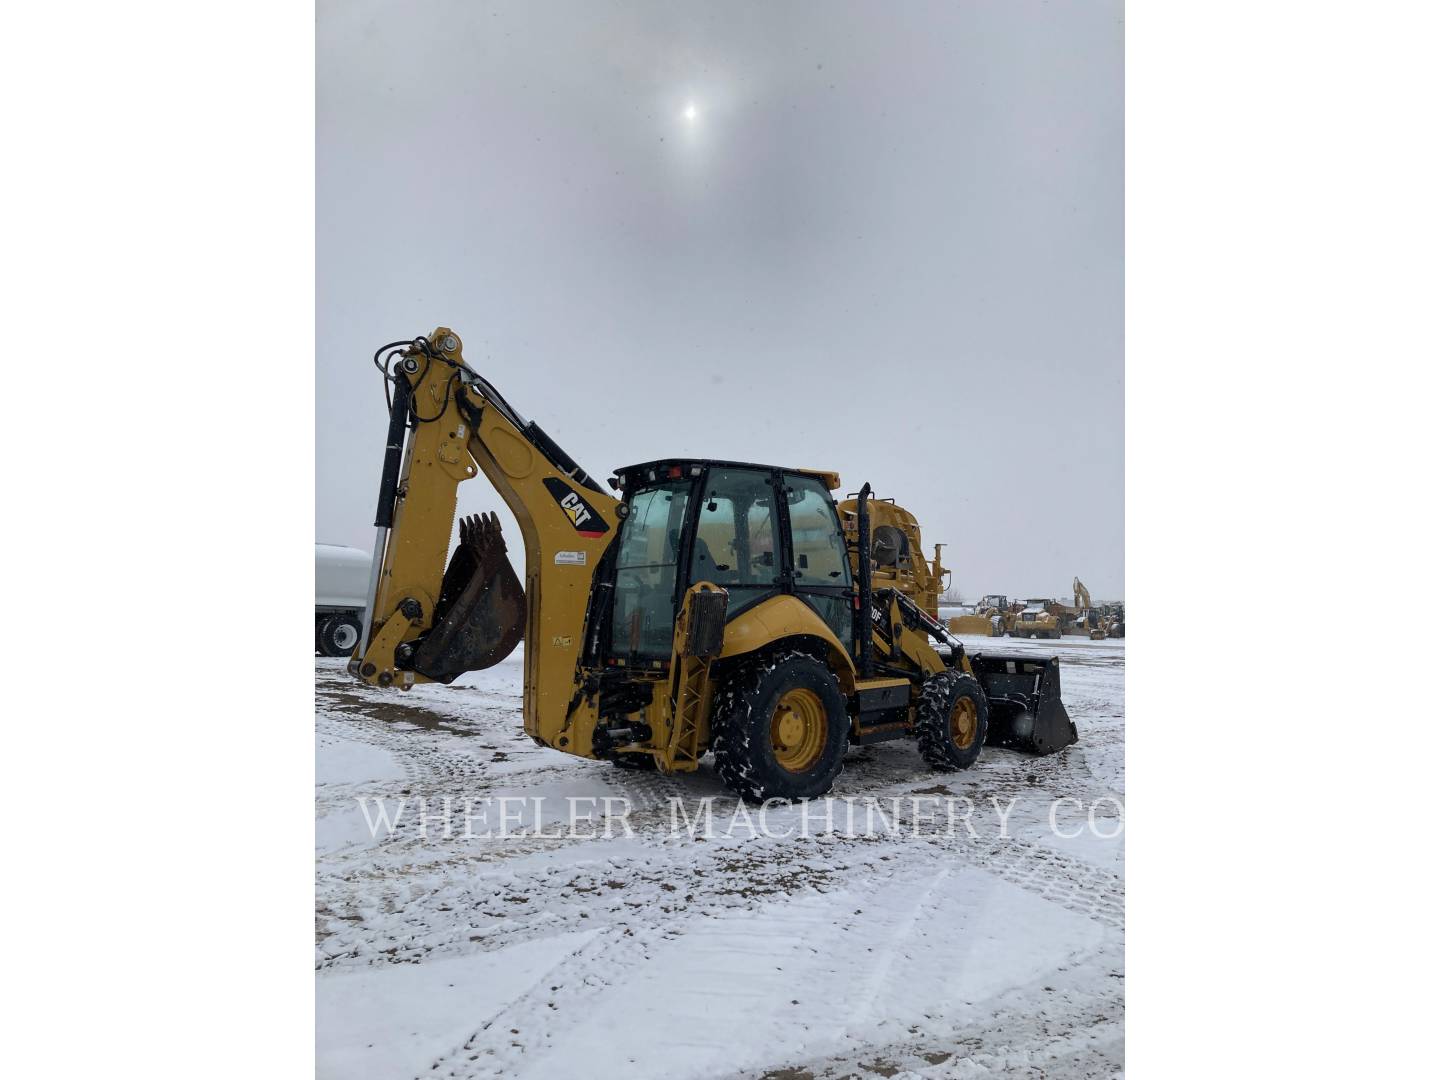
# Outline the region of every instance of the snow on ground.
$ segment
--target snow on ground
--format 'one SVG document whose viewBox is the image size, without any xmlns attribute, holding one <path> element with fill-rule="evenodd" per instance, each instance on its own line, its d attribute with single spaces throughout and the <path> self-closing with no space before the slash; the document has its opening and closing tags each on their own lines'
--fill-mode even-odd
<svg viewBox="0 0 1440 1080">
<path fill-rule="evenodd" d="M 1063 698 L 1081 733 L 1077 746 L 1038 760 L 988 746 L 976 766 L 965 773 L 933 773 L 905 741 L 851 749 L 835 797 L 962 796 L 972 801 L 977 837 L 922 828 L 797 835 L 800 811 L 788 807 L 769 814 L 772 837 L 741 831 L 704 840 L 671 829 L 671 798 L 695 819 L 710 796 L 717 825 L 730 820 L 737 807 L 706 764 L 691 777 L 633 773 L 535 746 L 521 730 L 521 655 L 448 686 L 381 692 L 350 681 L 341 661 L 317 659 L 317 1064 L 319 1077 L 732 1078 L 815 1080 L 844 1077 L 1112 1076 L 1123 1067 L 1123 836 L 1118 836 L 1123 795 L 1124 641 L 976 639 L 965 639 L 968 650 L 1061 656 Z M 539 818 L 555 835 L 444 835 L 440 801 L 499 797 L 544 798 Z M 628 800 L 630 833 L 564 835 L 565 798 Z M 421 826 L 412 813 L 373 836 L 358 800 L 423 800 L 435 818 Z M 1002 836 L 989 799 L 1012 808 Z M 532 824 L 536 811 L 516 801 L 516 818 Z"/>
</svg>

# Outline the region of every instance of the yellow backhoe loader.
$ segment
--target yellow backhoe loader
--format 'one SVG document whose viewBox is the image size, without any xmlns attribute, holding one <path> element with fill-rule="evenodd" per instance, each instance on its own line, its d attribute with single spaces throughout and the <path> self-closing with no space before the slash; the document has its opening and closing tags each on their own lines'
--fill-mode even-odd
<svg viewBox="0 0 1440 1080">
<path fill-rule="evenodd" d="M 710 750 L 723 781 L 745 800 L 809 798 L 830 791 L 848 745 L 914 737 L 925 760 L 939 769 L 967 769 L 987 743 L 1038 754 L 1055 753 L 1078 738 L 1060 697 L 1058 660 L 972 654 L 875 562 L 888 558 L 889 534 L 871 536 L 877 507 L 866 484 L 853 502 L 854 532 L 846 534 L 832 496 L 840 477 L 823 471 L 690 458 L 656 460 L 616 470 L 609 494 L 538 427 L 518 414 L 488 380 L 465 364 L 458 335 L 441 327 L 429 336 L 383 346 L 375 355 L 390 398 L 390 421 L 378 502 L 370 605 L 349 671 L 370 685 L 404 688 L 494 666 L 524 640 L 523 727 L 539 744 L 628 767 L 690 772 Z M 511 567 L 495 517 L 462 520 L 459 546 L 446 567 L 460 484 L 482 472 L 517 518 L 525 550 L 524 585 Z M 903 520 L 896 508 L 879 512 L 887 523 Z"/>
</svg>

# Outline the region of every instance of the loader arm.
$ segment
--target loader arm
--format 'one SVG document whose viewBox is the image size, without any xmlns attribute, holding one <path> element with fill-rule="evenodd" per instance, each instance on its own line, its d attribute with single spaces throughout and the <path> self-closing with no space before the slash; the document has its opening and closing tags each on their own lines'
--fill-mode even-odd
<svg viewBox="0 0 1440 1080">
<path fill-rule="evenodd" d="M 377 515 L 371 598 L 361 642 L 349 670 L 368 684 L 406 688 L 424 681 L 449 681 L 462 670 L 476 670 L 497 663 L 524 638 L 524 723 L 528 734 L 550 738 L 564 723 L 581 650 L 595 571 L 617 532 L 621 503 L 600 489 L 543 431 L 517 414 L 487 380 L 464 364 L 459 336 L 443 326 L 396 356 L 388 375 L 394 387 L 391 429 Z M 509 567 L 496 519 L 470 519 L 462 524 L 462 543 L 447 571 L 446 562 L 454 529 L 459 485 L 483 472 L 519 523 L 525 553 L 523 594 Z"/>
</svg>

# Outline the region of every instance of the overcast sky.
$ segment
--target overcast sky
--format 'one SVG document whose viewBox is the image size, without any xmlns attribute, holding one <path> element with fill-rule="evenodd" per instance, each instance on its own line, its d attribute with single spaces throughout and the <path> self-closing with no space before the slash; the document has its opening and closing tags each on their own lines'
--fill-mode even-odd
<svg viewBox="0 0 1440 1080">
<path fill-rule="evenodd" d="M 917 514 L 928 546 L 940 540 L 961 592 L 1066 597 L 1077 574 L 1098 600 L 1123 597 L 1123 6 L 1108 0 L 917 3 L 375 3 L 321 0 L 317 13 L 317 540 L 369 548 L 387 416 L 371 355 L 380 344 L 450 325 L 463 337 L 467 360 L 597 477 L 638 460 L 690 455 L 839 470 L 845 494 L 867 481 Z M 461 512 L 504 508 L 482 477 L 461 486 Z M 522 561 L 518 529 L 506 518 L 513 556 Z"/>
</svg>

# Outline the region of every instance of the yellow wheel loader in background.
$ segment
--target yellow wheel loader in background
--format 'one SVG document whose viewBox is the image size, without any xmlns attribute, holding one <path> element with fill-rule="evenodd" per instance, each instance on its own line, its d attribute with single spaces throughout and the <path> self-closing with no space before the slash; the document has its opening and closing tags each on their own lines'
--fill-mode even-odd
<svg viewBox="0 0 1440 1080">
<path fill-rule="evenodd" d="M 1062 633 L 1061 619 L 1055 610 L 1058 606 L 1053 599 L 1027 599 L 1025 607 L 1017 614 L 1013 627 L 1013 635 L 1019 637 L 1038 638 L 1060 638 Z"/>
<path fill-rule="evenodd" d="M 955 616 L 949 619 L 947 625 L 951 633 L 961 635 L 973 635 L 1002 637 L 1012 632 L 1020 605 L 1014 604 L 1003 594 L 987 594 L 975 606 L 975 614 Z"/>
<path fill-rule="evenodd" d="M 375 355 L 390 397 L 390 423 L 378 501 L 370 603 L 350 671 L 369 685 L 403 688 L 493 666 L 524 640 L 523 728 L 539 743 L 576 755 L 671 772 L 694 770 L 708 749 L 725 784 L 746 800 L 809 798 L 829 792 L 848 745 L 913 737 L 924 759 L 941 770 L 969 768 L 985 743 L 1046 755 L 1077 741 L 1077 734 L 1060 698 L 1058 660 L 969 654 L 875 557 L 887 558 L 894 536 L 871 537 L 877 515 L 904 533 L 902 510 L 872 501 L 867 483 L 853 503 L 854 530 L 847 535 L 830 492 L 840 485 L 836 473 L 692 458 L 658 460 L 620 469 L 611 480 L 612 498 L 537 426 L 521 417 L 487 379 L 464 364 L 459 337 L 444 327 L 431 335 L 382 347 Z M 523 588 L 494 517 L 462 520 L 459 546 L 446 567 L 460 484 L 483 472 L 517 518 L 526 554 Z"/>
</svg>

